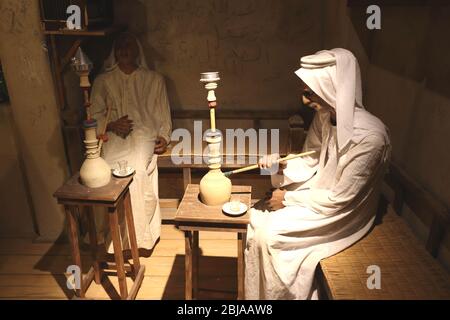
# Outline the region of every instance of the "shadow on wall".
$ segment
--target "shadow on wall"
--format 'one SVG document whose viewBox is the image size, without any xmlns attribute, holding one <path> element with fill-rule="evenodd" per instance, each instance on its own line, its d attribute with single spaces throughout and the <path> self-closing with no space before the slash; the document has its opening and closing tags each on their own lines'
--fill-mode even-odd
<svg viewBox="0 0 450 320">
<path fill-rule="evenodd" d="M 48 156 L 53 159 L 58 161 L 54 163 L 58 166 L 56 167 L 59 168 L 64 172 L 69 172 L 68 165 L 65 159 L 58 156 L 59 151 L 55 149 L 55 145 L 56 146 L 61 134 L 58 130 L 59 127 L 55 127 L 55 129 L 52 133 L 47 143 Z"/>
<path fill-rule="evenodd" d="M 47 161 L 53 164 L 52 168 L 57 172 L 62 169 L 63 172 L 67 172 L 67 165 L 64 158 L 59 157 L 59 150 L 54 149 L 58 144 L 58 134 L 56 126 L 55 130 L 45 146 L 46 150 L 42 150 L 37 146 L 29 146 L 24 139 L 22 134 L 15 130 L 14 135 L 17 135 L 17 144 L 21 147 L 20 153 L 12 158 L 8 156 L 3 159 L 2 164 L 7 166 L 0 177 L 0 182 L 3 192 L 0 198 L 0 203 L 5 204 L 2 208 L 2 215 L 0 221 L 5 220 L 0 229 L 2 236 L 36 237 L 37 235 L 41 241 L 52 241 L 59 235 L 64 236 L 63 225 L 64 219 L 61 212 L 57 206 L 52 203 L 53 199 L 46 200 L 51 195 L 45 194 L 45 187 L 36 194 L 31 194 L 30 181 L 39 186 L 48 186 L 49 180 L 53 180 L 53 171 L 43 171 L 42 167 L 47 166 L 33 160 L 36 153 L 45 152 L 48 156 Z M 22 163 L 22 159 L 28 158 L 26 165 Z M 14 161 L 9 165 L 8 160 Z M 36 207 L 42 210 L 36 211 Z M 41 207 L 46 206 L 44 211 Z"/>
<path fill-rule="evenodd" d="M 321 49 L 322 41 L 322 20 L 318 18 L 322 15 L 322 1 L 288 0 L 281 2 L 277 0 L 251 0 L 209 1 L 197 0 L 187 1 L 167 0 L 129 1 L 115 0 L 116 22 L 129 26 L 130 31 L 138 35 L 143 44 L 147 59 L 150 66 L 167 77 L 167 86 L 172 109 L 197 109 L 203 106 L 204 98 L 204 90 L 199 83 L 199 73 L 207 71 L 220 71 L 222 80 L 218 90 L 220 106 L 227 109 L 272 110 L 291 111 L 298 107 L 299 82 L 294 72 L 298 67 L 300 57 Z"/>
<path fill-rule="evenodd" d="M 350 7 L 349 14 L 354 28 L 357 32 L 360 40 L 370 60 L 371 64 L 418 83 L 423 83 L 425 88 L 444 96 L 450 98 L 450 61 L 447 56 L 450 49 L 448 33 L 450 29 L 450 4 L 441 3 L 437 4 L 423 2 L 423 4 L 401 5 L 391 5 L 387 4 L 381 5 L 381 30 L 369 30 L 366 26 L 366 21 L 368 17 L 366 13 L 366 6 L 360 5 L 354 5 Z"/>
<path fill-rule="evenodd" d="M 22 168 L 17 160 L 12 157 L 2 155 L 0 174 L 0 202 L 2 206 L 0 217 L 0 237 L 23 237 L 32 238 L 36 236 L 37 230 L 37 223 L 33 211 L 31 200 L 23 178 Z"/>
<path fill-rule="evenodd" d="M 149 68 L 153 70 L 155 69 L 155 60 L 162 60 L 163 58 L 151 45 L 146 39 L 145 36 L 148 30 L 148 19 L 146 6 L 141 1 L 135 0 L 115 0 L 114 4 L 115 8 L 115 23 L 127 26 L 129 31 L 135 34 L 139 39 L 143 47 L 145 57 Z"/>
<path fill-rule="evenodd" d="M 125 26 L 127 30 L 136 35 L 142 44 L 144 53 L 148 66 L 151 70 L 155 70 L 155 61 L 165 61 L 164 57 L 154 48 L 146 36 L 149 29 L 148 23 L 147 8 L 141 1 L 135 0 L 114 0 L 115 16 L 115 24 Z M 87 42 L 83 49 L 93 62 L 94 68 L 89 78 L 93 81 L 98 74 L 101 73 L 104 61 L 108 57 L 112 50 L 113 44 L 117 34 L 104 38 L 96 38 L 92 41 Z"/>
<path fill-rule="evenodd" d="M 366 6 L 357 5 L 348 7 L 352 25 L 358 35 L 358 39 L 364 48 L 370 61 L 365 96 L 365 103 L 369 110 L 381 119 L 389 127 L 393 148 L 393 159 L 409 173 L 426 189 L 443 202 L 450 206 L 450 182 L 448 178 L 450 171 L 450 149 L 442 143 L 450 128 L 450 61 L 447 57 L 450 46 L 448 34 L 450 27 L 450 5 L 438 1 L 429 3 L 424 1 L 419 4 L 381 5 L 381 30 L 370 30 L 366 28 Z"/>
</svg>

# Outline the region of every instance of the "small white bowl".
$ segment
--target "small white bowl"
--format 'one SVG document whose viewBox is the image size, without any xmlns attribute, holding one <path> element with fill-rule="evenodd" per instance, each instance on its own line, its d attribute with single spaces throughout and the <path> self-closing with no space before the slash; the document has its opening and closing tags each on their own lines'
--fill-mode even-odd
<svg viewBox="0 0 450 320">
<path fill-rule="evenodd" d="M 247 205 L 241 202 L 239 202 L 239 210 L 232 210 L 231 206 L 231 202 L 226 202 L 222 207 L 223 212 L 231 216 L 238 216 L 242 215 L 246 213 L 248 209 Z"/>
<path fill-rule="evenodd" d="M 131 175 L 135 172 L 135 169 L 131 167 L 127 167 L 127 170 L 125 174 L 123 174 L 121 173 L 119 168 L 114 169 L 113 172 L 112 172 L 115 177 L 122 178 L 127 177 Z"/>
</svg>

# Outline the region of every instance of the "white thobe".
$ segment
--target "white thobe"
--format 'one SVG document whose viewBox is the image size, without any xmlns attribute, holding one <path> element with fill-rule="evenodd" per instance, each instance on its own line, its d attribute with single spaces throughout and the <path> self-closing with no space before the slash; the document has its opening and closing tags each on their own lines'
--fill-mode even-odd
<svg viewBox="0 0 450 320">
<path fill-rule="evenodd" d="M 109 141 L 103 144 L 102 156 L 112 168 L 116 168 L 119 160 L 127 160 L 129 166 L 133 167 L 136 171 L 130 190 L 131 202 L 136 232 L 137 241 L 140 248 L 151 249 L 160 236 L 161 222 L 160 210 L 158 198 L 158 180 L 157 157 L 154 153 L 155 141 L 157 136 L 161 136 L 170 143 L 171 127 L 171 121 L 169 105 L 164 78 L 156 72 L 140 67 L 128 76 L 117 67 L 111 71 L 99 75 L 93 85 L 91 98 L 92 106 L 92 115 L 98 122 L 99 131 L 104 126 L 107 106 L 111 106 L 112 110 L 110 121 L 116 120 L 126 115 L 134 122 L 133 131 L 124 139 L 112 132 L 108 133 Z M 122 238 L 126 237 L 126 230 L 122 227 Z M 102 225 L 102 220 L 96 222 Z M 128 242 L 124 240 L 124 245 Z"/>
<path fill-rule="evenodd" d="M 251 222 L 248 228 L 247 248 L 245 252 L 246 264 L 245 290 L 247 299 L 300 299 L 317 298 L 313 280 L 316 267 L 320 260 L 335 254 L 361 239 L 369 230 L 374 222 L 379 193 L 379 189 L 389 155 L 390 148 L 389 139 L 384 126 L 378 119 L 363 109 L 356 108 L 354 124 L 354 137 L 347 147 L 338 153 L 336 127 L 331 126 L 329 112 L 318 112 L 310 128 L 304 147 L 304 151 L 317 150 L 316 154 L 307 157 L 290 160 L 282 175 L 272 175 L 272 183 L 274 187 L 286 187 L 287 191 L 283 202 L 285 208 L 272 212 L 251 209 Z"/>
</svg>

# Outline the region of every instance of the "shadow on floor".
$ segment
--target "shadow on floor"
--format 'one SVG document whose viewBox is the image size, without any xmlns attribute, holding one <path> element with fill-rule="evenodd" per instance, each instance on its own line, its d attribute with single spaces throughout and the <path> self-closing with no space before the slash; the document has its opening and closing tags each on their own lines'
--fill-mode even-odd
<svg viewBox="0 0 450 320">
<path fill-rule="evenodd" d="M 68 299 L 72 299 L 75 295 L 74 291 L 68 288 L 67 283 L 66 271 L 69 266 L 74 264 L 73 262 L 66 236 L 63 233 L 51 246 L 43 256 L 39 260 L 33 268 L 37 270 L 50 273 L 54 278 L 63 292 Z M 89 268 L 92 260 L 90 259 L 89 252 L 84 249 L 81 252 L 82 269 L 85 273 Z"/>
<path fill-rule="evenodd" d="M 200 256 L 199 265 L 199 292 L 198 299 L 217 299 L 234 300 L 237 296 L 237 259 L 233 257 L 220 257 Z M 67 267 L 73 264 L 69 245 L 64 237 L 60 237 L 35 264 L 34 269 L 50 273 L 56 281 L 60 289 L 55 290 L 55 298 L 61 298 L 61 290 L 68 300 L 76 298 L 74 291 L 67 287 L 67 280 L 66 273 Z M 174 300 L 175 299 L 180 300 L 184 299 L 185 289 L 185 256 L 177 254 L 173 262 L 167 280 L 165 284 L 162 299 Z M 114 285 L 116 279 L 114 270 L 106 270 L 102 279 L 102 287 L 109 299 L 121 299 Z M 88 245 L 81 244 L 80 248 L 83 274 L 87 273 L 92 263 L 92 259 Z M 152 256 L 153 250 L 140 250 L 141 261 Z M 143 285 L 152 278 L 152 270 L 146 270 L 146 275 Z M 131 261 L 131 255 L 129 251 L 124 251 L 125 262 Z M 105 261 L 114 262 L 114 255 L 105 255 Z M 89 300 L 89 293 L 87 297 Z"/>
<path fill-rule="evenodd" d="M 212 300 L 216 299 L 233 300 L 237 298 L 237 259 L 232 257 L 220 257 L 200 256 L 198 277 L 199 275 L 199 294 L 198 299 L 203 300 Z M 163 295 L 162 299 L 184 299 L 184 277 L 185 255 L 176 255 Z"/>
<path fill-rule="evenodd" d="M 55 280 L 67 299 L 72 299 L 76 297 L 74 290 L 69 289 L 67 285 L 67 268 L 73 264 L 70 247 L 70 246 L 66 237 L 63 233 L 51 246 L 43 256 L 39 260 L 33 268 L 37 270 L 50 273 Z M 101 285 L 110 299 L 120 299 L 120 296 L 108 276 L 115 276 L 116 274 L 114 270 L 105 270 Z M 92 259 L 89 245 L 81 242 L 80 246 L 80 250 L 82 266 L 82 273 L 85 275 L 91 267 L 93 259 Z M 107 254 L 104 245 L 99 245 L 98 249 L 102 257 L 101 261 L 114 262 L 114 254 Z M 139 254 L 141 258 L 149 258 L 153 254 L 153 250 L 140 249 Z M 125 264 L 132 259 L 130 250 L 123 250 L 124 256 Z"/>
</svg>

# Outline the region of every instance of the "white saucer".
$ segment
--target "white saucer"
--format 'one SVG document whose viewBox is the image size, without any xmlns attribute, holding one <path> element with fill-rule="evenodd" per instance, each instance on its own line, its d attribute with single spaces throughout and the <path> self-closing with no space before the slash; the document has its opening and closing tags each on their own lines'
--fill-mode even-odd
<svg viewBox="0 0 450 320">
<path fill-rule="evenodd" d="M 247 205 L 241 202 L 239 203 L 240 205 L 239 211 L 235 211 L 231 210 L 231 202 L 226 202 L 222 207 L 223 213 L 224 211 L 227 215 L 234 216 L 238 216 L 242 215 L 247 212 Z"/>
<path fill-rule="evenodd" d="M 115 177 L 122 178 L 127 177 L 131 175 L 135 172 L 135 169 L 131 167 L 127 167 L 127 172 L 125 174 L 121 174 L 119 168 L 113 169 L 113 171 L 112 172 Z"/>
</svg>

